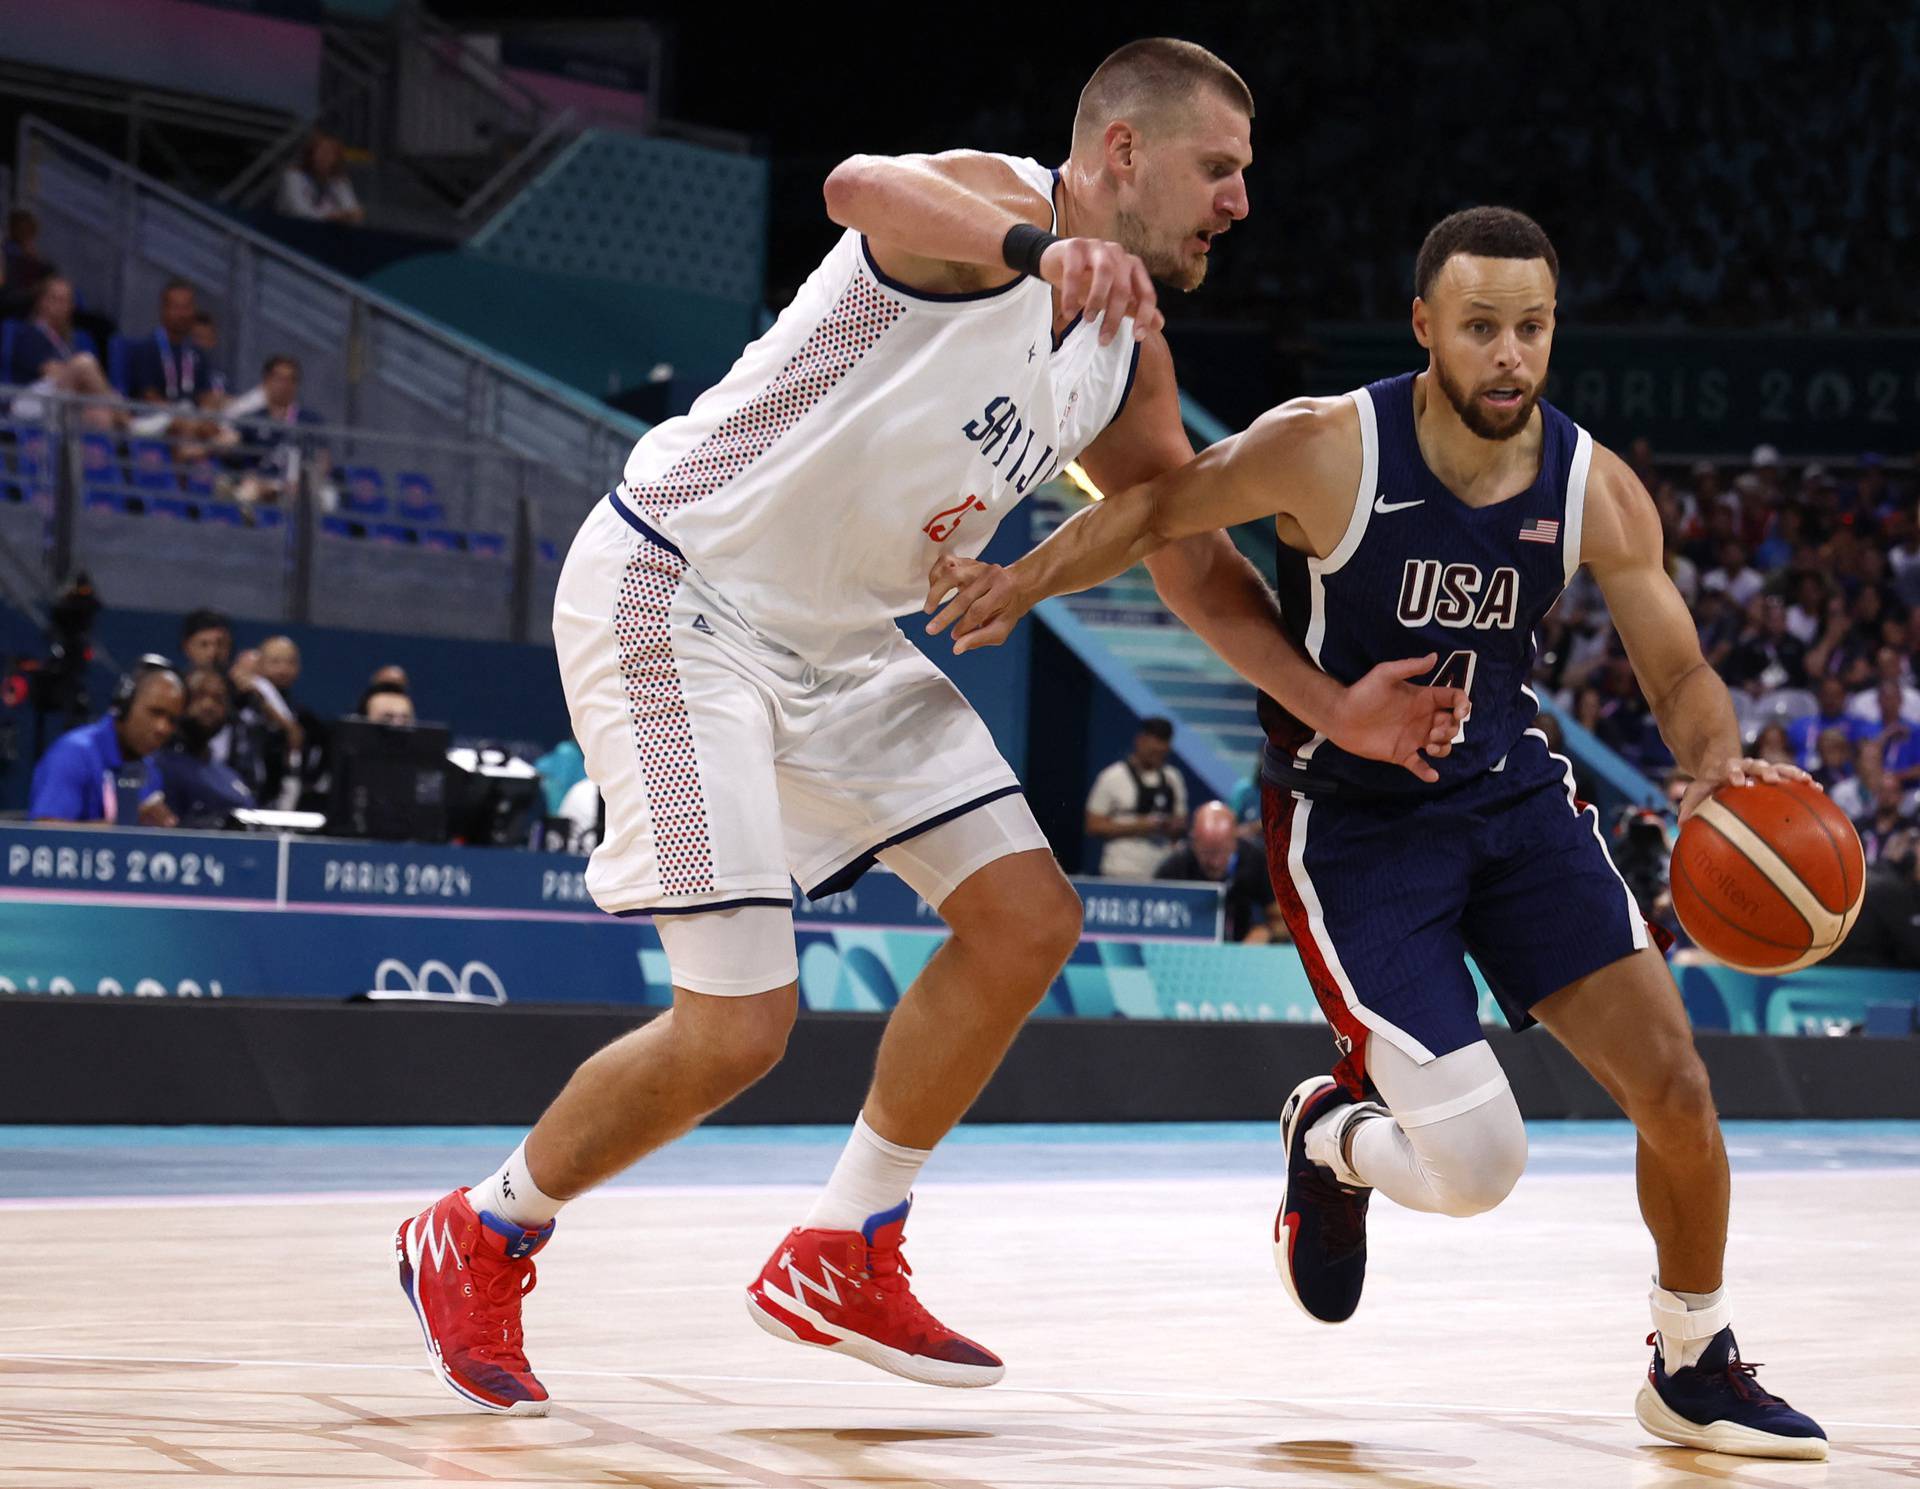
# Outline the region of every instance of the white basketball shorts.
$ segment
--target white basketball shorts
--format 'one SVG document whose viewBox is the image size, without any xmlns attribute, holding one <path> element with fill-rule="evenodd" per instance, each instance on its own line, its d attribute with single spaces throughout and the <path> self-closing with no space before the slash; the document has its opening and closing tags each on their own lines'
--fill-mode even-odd
<svg viewBox="0 0 1920 1489">
<path fill-rule="evenodd" d="M 992 844 L 972 843 L 973 869 L 997 856 L 1046 846 L 1010 768 L 959 691 L 899 631 L 879 670 L 860 676 L 822 672 L 764 637 L 690 568 L 675 547 L 609 500 L 587 518 L 566 559 L 555 596 L 554 631 L 564 690 L 587 770 L 605 800 L 606 832 L 587 869 L 586 883 L 599 907 L 615 914 L 686 914 L 756 904 L 790 906 L 793 879 L 813 898 L 845 887 L 895 846 L 985 805 L 1013 798 L 988 816 L 1003 825 Z"/>
</svg>

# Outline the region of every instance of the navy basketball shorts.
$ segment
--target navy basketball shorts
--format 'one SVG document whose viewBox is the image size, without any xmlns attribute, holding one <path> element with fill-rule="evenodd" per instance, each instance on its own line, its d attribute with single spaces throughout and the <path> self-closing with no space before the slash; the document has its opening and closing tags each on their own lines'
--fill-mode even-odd
<svg viewBox="0 0 1920 1489">
<path fill-rule="evenodd" d="M 1478 992 L 1464 959 L 1471 954 L 1512 1028 L 1530 1027 L 1532 1006 L 1565 986 L 1650 944 L 1648 927 L 1603 845 L 1596 808 L 1576 804 L 1570 768 L 1537 731 L 1528 731 L 1498 767 L 1443 792 L 1413 798 L 1311 799 L 1267 784 L 1262 794 L 1272 882 L 1322 1010 L 1344 1055 L 1335 1072 L 1356 1094 L 1364 1089 L 1367 1042 L 1383 1038 L 1420 1064 L 1482 1040 Z"/>
</svg>

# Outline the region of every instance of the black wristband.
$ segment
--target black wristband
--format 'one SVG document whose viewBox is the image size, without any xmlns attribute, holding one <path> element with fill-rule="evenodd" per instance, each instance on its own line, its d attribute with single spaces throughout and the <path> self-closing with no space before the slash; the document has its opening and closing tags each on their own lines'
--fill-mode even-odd
<svg viewBox="0 0 1920 1489">
<path fill-rule="evenodd" d="M 1060 240 L 1054 233 L 1021 221 L 1008 230 L 1003 241 L 1002 252 L 1004 262 L 1009 268 L 1039 278 L 1041 257 L 1049 246 Z"/>
</svg>

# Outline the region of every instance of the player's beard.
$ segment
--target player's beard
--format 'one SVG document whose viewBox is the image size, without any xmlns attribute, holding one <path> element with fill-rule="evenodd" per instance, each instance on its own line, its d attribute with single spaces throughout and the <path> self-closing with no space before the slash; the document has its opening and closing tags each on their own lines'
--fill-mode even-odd
<svg viewBox="0 0 1920 1489">
<path fill-rule="evenodd" d="M 1208 256 L 1186 256 L 1182 247 L 1170 249 L 1156 243 L 1144 219 L 1121 208 L 1117 213 L 1115 229 L 1119 246 L 1140 259 L 1153 279 L 1162 284 L 1187 292 L 1197 289 L 1207 276 Z"/>
<path fill-rule="evenodd" d="M 1451 377 L 1445 365 L 1436 357 L 1434 361 L 1434 369 L 1439 387 L 1465 426 L 1476 436 L 1493 441 L 1503 441 L 1517 436 L 1528 427 L 1539 393 L 1537 385 L 1526 393 L 1508 420 L 1497 422 L 1488 415 L 1474 394 L 1459 387 Z"/>
</svg>

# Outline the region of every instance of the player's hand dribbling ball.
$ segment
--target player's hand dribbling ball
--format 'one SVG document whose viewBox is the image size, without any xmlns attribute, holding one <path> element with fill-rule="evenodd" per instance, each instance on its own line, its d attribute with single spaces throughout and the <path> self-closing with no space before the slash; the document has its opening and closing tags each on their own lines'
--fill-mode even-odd
<svg viewBox="0 0 1920 1489">
<path fill-rule="evenodd" d="M 1685 818 L 1672 857 L 1670 885 L 1674 910 L 1692 941 L 1718 960 L 1740 971 L 1775 974 L 1799 970 L 1822 960 L 1842 942 L 1857 916 L 1864 893 L 1865 867 L 1863 848 L 1851 822 L 1810 779 L 1795 771 L 1792 778 L 1720 785 Z"/>
</svg>

